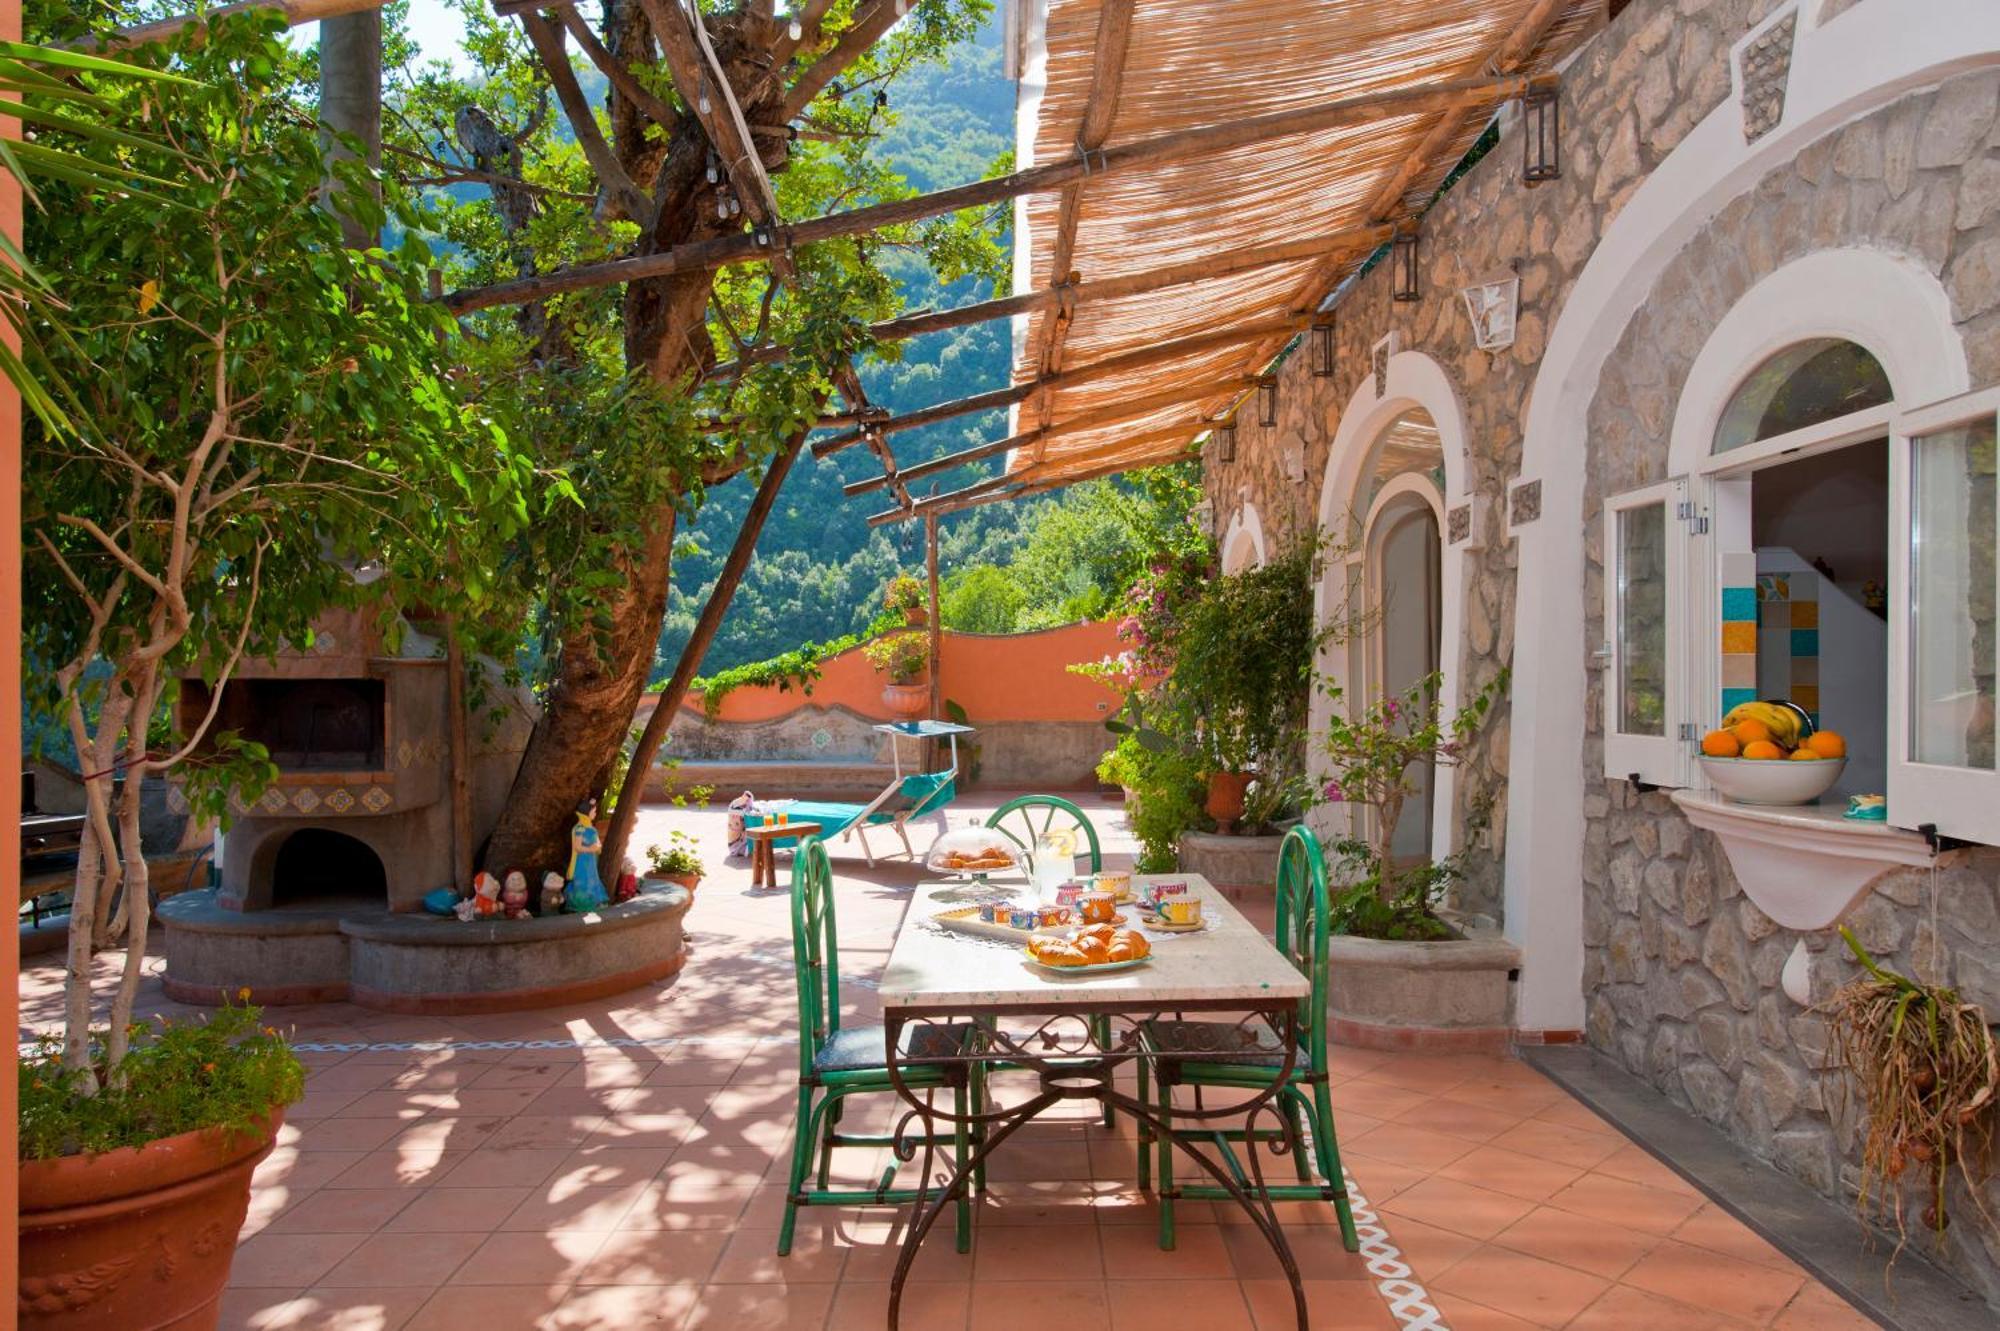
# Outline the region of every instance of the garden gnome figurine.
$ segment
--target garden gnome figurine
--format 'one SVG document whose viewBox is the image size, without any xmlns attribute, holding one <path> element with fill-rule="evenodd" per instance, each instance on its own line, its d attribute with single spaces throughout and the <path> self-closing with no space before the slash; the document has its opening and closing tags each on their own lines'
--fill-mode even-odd
<svg viewBox="0 0 2000 1331">
<path fill-rule="evenodd" d="M 542 914 L 549 915 L 559 913 L 564 910 L 565 903 L 564 888 L 562 876 L 554 871 L 549 871 L 545 876 L 542 887 Z"/>
<path fill-rule="evenodd" d="M 565 910 L 571 913 L 588 913 L 602 909 L 607 903 L 607 892 L 599 876 L 598 867 L 601 839 L 593 824 L 598 806 L 595 798 L 585 798 L 576 807 L 576 825 L 571 834 L 571 856 L 565 889 L 566 902 Z"/>
<path fill-rule="evenodd" d="M 505 879 L 501 900 L 506 917 L 510 919 L 529 919 L 529 892 L 524 874 L 519 869 L 509 870 Z"/>
<path fill-rule="evenodd" d="M 472 895 L 459 903 L 455 912 L 460 920 L 466 921 L 490 919 L 498 917 L 502 909 L 500 898 L 501 892 L 501 882 L 490 873 L 483 871 L 475 875 Z"/>
</svg>

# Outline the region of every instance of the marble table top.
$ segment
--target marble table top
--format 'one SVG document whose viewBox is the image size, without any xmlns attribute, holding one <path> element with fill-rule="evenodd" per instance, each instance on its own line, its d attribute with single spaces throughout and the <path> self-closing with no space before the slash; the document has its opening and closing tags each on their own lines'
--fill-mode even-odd
<svg viewBox="0 0 2000 1331">
<path fill-rule="evenodd" d="M 1057 1012 L 1068 1006 L 1115 1006 L 1137 1010 L 1155 1007 L 1217 1008 L 1232 1002 L 1262 1008 L 1309 996 L 1309 982 L 1224 895 L 1197 874 L 1134 875 L 1134 886 L 1150 881 L 1185 882 L 1202 901 L 1206 930 L 1187 934 L 1164 934 L 1140 929 L 1153 947 L 1148 965 L 1095 975 L 1065 976 L 1031 966 L 1020 948 L 990 939 L 945 931 L 931 922 L 936 913 L 970 904 L 975 898 L 962 883 L 939 882 L 920 885 L 899 929 L 878 991 L 884 1009 L 941 1012 L 1010 1008 Z M 995 894 L 1017 891 L 1021 900 L 1030 898 L 1029 884 L 993 883 Z M 1119 906 L 1131 928 L 1139 929 L 1136 900 Z"/>
</svg>

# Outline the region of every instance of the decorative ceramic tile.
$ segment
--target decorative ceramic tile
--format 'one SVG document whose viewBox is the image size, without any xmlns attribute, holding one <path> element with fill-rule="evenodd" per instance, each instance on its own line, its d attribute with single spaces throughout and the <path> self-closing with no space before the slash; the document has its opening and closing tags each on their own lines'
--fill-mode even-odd
<svg viewBox="0 0 2000 1331">
<path fill-rule="evenodd" d="M 1542 493 L 1542 483 L 1539 479 L 1520 483 L 1510 492 L 1509 521 L 1511 526 L 1521 526 L 1538 520 L 1541 515 Z"/>
<path fill-rule="evenodd" d="M 298 789 L 293 795 L 291 802 L 293 807 L 301 813 L 310 814 L 320 807 L 321 801 L 320 795 L 310 787 Z"/>
<path fill-rule="evenodd" d="M 1778 126 L 1783 116 L 1796 21 L 1796 11 L 1787 14 L 1748 42 L 1739 54 L 1740 100 L 1746 141 L 1752 143 Z"/>
<path fill-rule="evenodd" d="M 336 813 L 346 813 L 354 806 L 355 798 L 351 791 L 343 787 L 332 790 L 325 799 L 326 807 Z"/>
<path fill-rule="evenodd" d="M 361 797 L 362 804 L 371 812 L 380 813 L 393 802 L 393 798 L 388 791 L 379 786 L 372 786 Z"/>
<path fill-rule="evenodd" d="M 259 801 L 260 807 L 266 811 L 273 814 L 283 812 L 288 806 L 288 801 L 284 792 L 275 786 L 265 790 Z"/>
<path fill-rule="evenodd" d="M 417 751 L 406 738 L 399 744 L 396 753 L 398 769 L 408 769 Z"/>
<path fill-rule="evenodd" d="M 1473 513 L 1471 503 L 1466 503 L 1452 507 L 1447 514 L 1447 540 L 1449 545 L 1457 545 L 1465 542 L 1471 535 Z"/>
<path fill-rule="evenodd" d="M 1380 398 L 1386 396 L 1388 365 L 1390 354 L 1390 348 L 1386 341 L 1377 344 L 1373 351 L 1372 366 L 1376 396 Z"/>
</svg>

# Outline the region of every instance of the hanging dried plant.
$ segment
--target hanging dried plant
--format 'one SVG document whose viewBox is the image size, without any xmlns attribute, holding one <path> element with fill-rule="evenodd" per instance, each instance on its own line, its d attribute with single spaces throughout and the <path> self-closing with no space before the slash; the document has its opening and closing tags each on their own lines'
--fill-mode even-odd
<svg viewBox="0 0 2000 1331">
<path fill-rule="evenodd" d="M 1955 1164 L 1985 1225 L 1996 1227 L 1980 1196 L 1989 1173 L 1995 1098 L 2000 1092 L 2000 1058 L 1984 1012 L 1949 988 L 1922 984 L 1878 965 L 1845 927 L 1839 933 L 1867 973 L 1820 1004 L 1845 1065 L 1861 1092 L 1867 1127 L 1857 1205 L 1865 1218 L 1871 1218 L 1870 1194 L 1892 1216 L 1898 1235 L 1897 1253 L 1908 1240 L 1903 1179 L 1912 1167 L 1926 1172 L 1923 1225 L 1941 1236 L 1948 1224 L 1946 1185 Z"/>
</svg>

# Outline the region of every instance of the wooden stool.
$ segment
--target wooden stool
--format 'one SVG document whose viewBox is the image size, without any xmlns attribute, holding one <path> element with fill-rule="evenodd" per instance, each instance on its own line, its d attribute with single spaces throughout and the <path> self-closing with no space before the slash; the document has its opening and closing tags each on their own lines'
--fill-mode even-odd
<svg viewBox="0 0 2000 1331">
<path fill-rule="evenodd" d="M 766 887 L 774 890 L 778 887 L 773 843 L 777 840 L 800 838 L 821 833 L 820 825 L 808 822 L 789 822 L 782 824 L 766 823 L 745 829 L 745 835 L 751 843 L 751 891 Z"/>
</svg>

